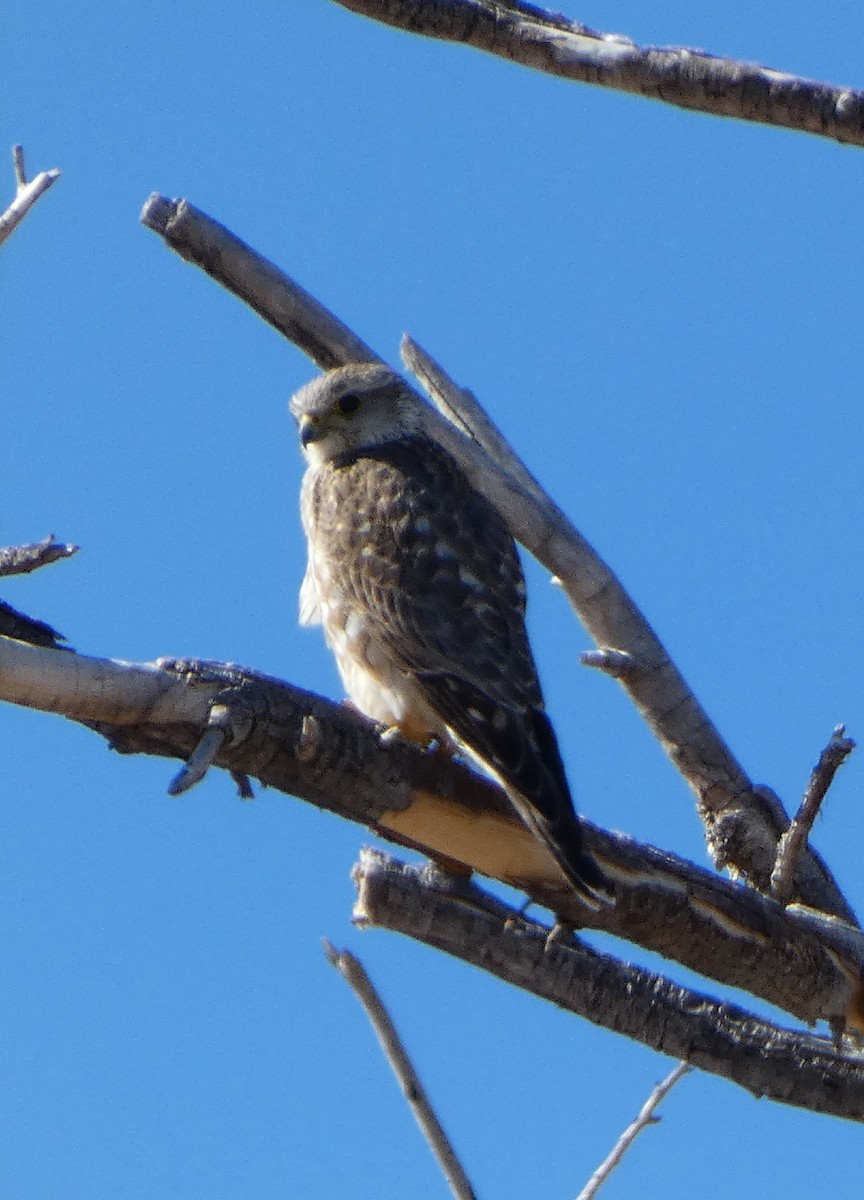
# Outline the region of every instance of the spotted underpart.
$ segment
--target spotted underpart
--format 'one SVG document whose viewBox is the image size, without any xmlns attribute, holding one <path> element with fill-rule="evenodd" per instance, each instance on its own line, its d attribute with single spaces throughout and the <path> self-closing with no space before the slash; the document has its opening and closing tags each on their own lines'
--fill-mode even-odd
<svg viewBox="0 0 864 1200">
<path fill-rule="evenodd" d="M 314 535 L 310 543 L 310 571 L 328 644 L 332 648 L 349 697 L 369 716 L 421 740 L 441 735 L 452 720 L 442 719 L 439 691 L 447 691 L 449 711 L 463 694 L 459 679 L 448 671 L 457 655 L 461 670 L 499 704 L 543 705 L 524 625 L 525 589 L 521 568 L 512 539 L 497 514 L 474 489 L 468 491 L 451 458 L 429 440 L 417 437 L 379 446 L 354 459 L 327 463 L 309 480 L 308 503 L 304 497 Z M 466 705 L 458 723 L 491 721 L 493 730 L 506 723 L 502 713 L 485 705 Z"/>
<path fill-rule="evenodd" d="M 405 388 L 387 368 L 356 366 L 331 372 L 304 388 L 292 402 L 310 465 L 304 480 L 300 506 L 309 546 L 308 571 L 301 590 L 301 622 L 321 622 L 349 696 L 363 713 L 415 740 L 452 737 L 500 779 L 522 819 L 549 848 L 573 886 L 590 901 L 609 888 L 600 870 L 584 850 L 555 735 L 547 716 L 525 625 L 525 584 L 515 544 L 501 516 L 472 486 L 450 454 L 411 425 L 411 408 L 402 404 Z"/>
</svg>

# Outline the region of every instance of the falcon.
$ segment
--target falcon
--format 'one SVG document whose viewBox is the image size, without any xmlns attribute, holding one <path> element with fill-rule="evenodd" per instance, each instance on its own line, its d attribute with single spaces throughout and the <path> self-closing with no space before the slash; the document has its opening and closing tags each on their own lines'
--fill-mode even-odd
<svg viewBox="0 0 864 1200">
<path fill-rule="evenodd" d="M 573 888 L 592 906 L 610 895 L 610 885 L 583 844 L 555 734 L 547 715 L 525 624 L 526 587 L 514 541 L 500 514 L 471 484 L 453 457 L 423 431 L 421 405 L 402 379 L 384 364 L 354 364 L 324 373 L 299 390 L 290 402 L 307 465 L 301 492 L 301 517 L 308 544 L 308 564 L 300 594 L 300 624 L 321 624 L 350 699 L 363 714 L 417 742 L 452 744 L 469 752 L 502 784 L 519 816 L 548 849 Z"/>
</svg>

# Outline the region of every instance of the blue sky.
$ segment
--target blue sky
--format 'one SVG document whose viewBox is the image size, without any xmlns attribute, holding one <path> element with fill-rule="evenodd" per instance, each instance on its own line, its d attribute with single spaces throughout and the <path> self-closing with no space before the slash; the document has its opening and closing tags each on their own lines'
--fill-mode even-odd
<svg viewBox="0 0 864 1200">
<path fill-rule="evenodd" d="M 714 119 L 541 76 L 470 51 L 377 27 L 322 0 L 238 5 L 65 6 L 10 0 L 5 7 L 0 150 L 22 141 L 31 172 L 58 165 L 64 175 L 3 249 L 1 362 L 7 451 L 0 488 L 0 545 L 33 540 L 50 531 L 83 547 L 76 559 L 4 585 L 3 598 L 59 627 L 80 651 L 135 660 L 180 653 L 238 661 L 338 698 L 339 682 L 318 635 L 295 624 L 303 551 L 296 510 L 301 465 L 285 401 L 315 370 L 301 354 L 137 223 L 150 191 L 189 198 L 291 273 L 394 363 L 406 329 L 478 394 L 537 474 L 625 582 L 748 771 L 794 805 L 835 722 L 862 739 L 862 570 L 861 151 L 792 133 Z M 353 996 L 321 954 L 322 936 L 359 953 L 388 1001 L 480 1194 L 504 1199 L 575 1194 L 671 1062 L 414 944 L 350 927 L 350 871 L 364 832 L 274 792 L 242 805 L 219 772 L 181 800 L 166 797 L 171 763 L 113 756 L 96 737 L 48 716 L 6 708 L 0 716 L 3 793 L 0 814 L 0 1194 L 24 1198 L 440 1197 L 445 1189 Z M 860 1195 L 860 1132 L 855 1126 L 757 1101 L 721 1079 L 692 1075 L 666 1100 L 662 1125 L 642 1137 L 603 1196 Z M 580 807 L 595 820 L 706 863 L 691 797 L 616 685 L 576 664 L 589 641 L 542 570 L 529 567 L 531 626 L 548 699 Z M 571 12 L 590 25 L 650 42 L 692 45 L 860 87 L 861 6 L 840 0 L 821 9 L 815 37 L 812 5 L 668 4 L 659 11 L 624 0 Z M 861 912 L 861 765 L 854 757 L 834 786 L 814 839 Z"/>
</svg>

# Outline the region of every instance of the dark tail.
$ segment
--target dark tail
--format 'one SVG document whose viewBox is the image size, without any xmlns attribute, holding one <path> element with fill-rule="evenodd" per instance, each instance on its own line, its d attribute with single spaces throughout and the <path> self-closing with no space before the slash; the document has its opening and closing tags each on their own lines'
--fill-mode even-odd
<svg viewBox="0 0 864 1200">
<path fill-rule="evenodd" d="M 533 794 L 525 794 L 527 811 L 519 811 L 523 819 L 547 847 L 576 891 L 594 909 L 614 903 L 614 889 L 589 852 L 585 850 L 579 819 L 575 812 L 555 733 L 545 713 L 541 709 L 532 712 L 534 737 L 539 751 L 539 779 L 534 780 Z"/>
<path fill-rule="evenodd" d="M 584 849 L 578 819 L 574 816 L 551 823 L 534 810 L 526 812 L 520 807 L 520 815 L 550 852 L 574 889 L 586 904 L 595 910 L 614 903 L 614 888 L 591 854 Z"/>
<path fill-rule="evenodd" d="M 439 672 L 419 672 L 417 678 L 431 707 L 443 718 L 455 734 L 493 772 L 505 788 L 522 820 L 548 849 L 577 893 L 595 910 L 614 901 L 612 886 L 583 845 L 578 818 L 575 812 L 555 733 L 543 708 L 507 708 L 469 680 L 454 674 Z"/>
</svg>

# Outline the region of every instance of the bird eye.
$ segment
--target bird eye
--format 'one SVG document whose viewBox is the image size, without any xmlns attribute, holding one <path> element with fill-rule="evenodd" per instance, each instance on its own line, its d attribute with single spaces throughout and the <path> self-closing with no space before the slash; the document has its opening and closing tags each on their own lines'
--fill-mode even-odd
<svg viewBox="0 0 864 1200">
<path fill-rule="evenodd" d="M 361 404 L 361 400 L 359 396 L 353 393 L 348 393 L 340 397 L 338 404 L 339 412 L 343 415 L 350 415 L 357 411 Z"/>
</svg>

